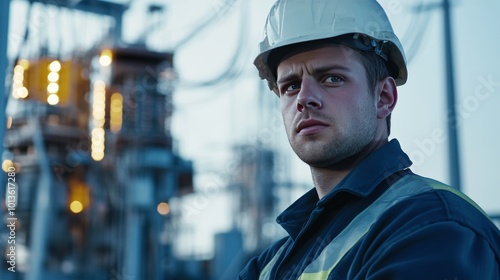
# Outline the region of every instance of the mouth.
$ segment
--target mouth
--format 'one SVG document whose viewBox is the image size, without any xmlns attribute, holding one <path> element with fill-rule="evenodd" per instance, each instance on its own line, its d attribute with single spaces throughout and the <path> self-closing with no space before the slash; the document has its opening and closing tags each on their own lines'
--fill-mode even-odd
<svg viewBox="0 0 500 280">
<path fill-rule="evenodd" d="M 312 119 L 307 119 L 299 122 L 297 126 L 296 131 L 298 135 L 310 135 L 318 133 L 325 129 L 329 125 L 325 123 L 318 120 Z"/>
</svg>

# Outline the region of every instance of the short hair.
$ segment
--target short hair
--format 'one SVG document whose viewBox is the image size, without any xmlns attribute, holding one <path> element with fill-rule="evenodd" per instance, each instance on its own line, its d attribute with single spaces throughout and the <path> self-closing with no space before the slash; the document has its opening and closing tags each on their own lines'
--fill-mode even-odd
<svg viewBox="0 0 500 280">
<path fill-rule="evenodd" d="M 367 78 L 367 82 L 369 89 L 373 92 L 375 92 L 377 84 L 382 80 L 390 76 L 395 77 L 394 71 L 391 71 L 392 67 L 378 55 L 372 51 L 364 51 L 353 49 L 360 54 L 361 62 L 365 69 Z M 391 113 L 386 117 L 387 131 L 388 135 L 390 135 L 391 119 Z"/>
</svg>

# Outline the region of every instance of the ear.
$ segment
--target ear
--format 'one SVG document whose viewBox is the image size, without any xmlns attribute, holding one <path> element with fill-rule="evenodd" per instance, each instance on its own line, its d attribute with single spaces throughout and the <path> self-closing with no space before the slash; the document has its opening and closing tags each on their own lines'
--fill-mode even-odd
<svg viewBox="0 0 500 280">
<path fill-rule="evenodd" d="M 377 116 L 379 119 L 383 119 L 390 115 L 394 109 L 396 105 L 398 97 L 397 87 L 394 78 L 388 77 L 379 82 L 377 89 L 378 89 L 377 96 Z"/>
</svg>

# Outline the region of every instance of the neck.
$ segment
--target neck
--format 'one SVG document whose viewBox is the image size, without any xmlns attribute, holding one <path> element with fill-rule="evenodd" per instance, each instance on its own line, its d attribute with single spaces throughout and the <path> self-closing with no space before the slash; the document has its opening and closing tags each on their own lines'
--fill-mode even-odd
<svg viewBox="0 0 500 280">
<path fill-rule="evenodd" d="M 380 141 L 372 142 L 358 153 L 331 166 L 327 167 L 315 167 L 311 166 L 311 173 L 314 185 L 318 194 L 318 197 L 321 199 L 339 184 L 367 155 L 379 148 L 388 142 L 387 138 Z"/>
<path fill-rule="evenodd" d="M 334 187 L 340 183 L 340 181 L 348 175 L 351 169 L 347 170 L 331 170 L 311 167 L 311 171 L 313 182 L 317 192 L 320 199 L 330 192 Z"/>
</svg>

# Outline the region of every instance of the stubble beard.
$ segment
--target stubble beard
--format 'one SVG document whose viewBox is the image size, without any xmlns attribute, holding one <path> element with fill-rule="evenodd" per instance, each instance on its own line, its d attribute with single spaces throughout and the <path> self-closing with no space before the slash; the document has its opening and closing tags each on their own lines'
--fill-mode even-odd
<svg viewBox="0 0 500 280">
<path fill-rule="evenodd" d="M 354 157 L 362 151 L 374 139 L 376 130 L 376 120 L 371 118 L 360 122 L 353 126 L 343 129 L 336 127 L 332 130 L 333 136 L 329 139 L 325 141 L 319 137 L 310 136 L 305 143 L 290 143 L 294 151 L 300 159 L 311 167 L 320 168 L 329 168 L 342 167 L 344 162 Z"/>
</svg>

